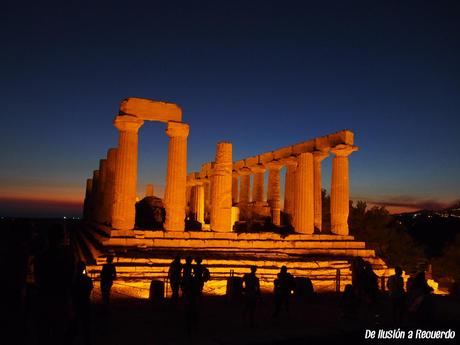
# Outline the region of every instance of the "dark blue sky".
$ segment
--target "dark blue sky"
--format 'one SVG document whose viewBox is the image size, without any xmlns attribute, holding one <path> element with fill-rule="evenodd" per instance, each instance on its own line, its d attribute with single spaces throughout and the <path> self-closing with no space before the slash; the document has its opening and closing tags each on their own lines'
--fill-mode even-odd
<svg viewBox="0 0 460 345">
<path fill-rule="evenodd" d="M 117 144 L 117 131 L 111 124 L 121 99 L 132 96 L 177 102 L 182 108 L 184 121 L 190 124 L 189 149 L 189 171 L 198 170 L 201 163 L 213 160 L 216 141 L 228 140 L 234 143 L 234 160 L 344 129 L 353 130 L 360 150 L 350 157 L 352 198 L 402 207 L 442 206 L 460 197 L 460 116 L 460 3 L 456 1 L 188 1 L 181 2 L 131 1 L 66 1 L 54 2 L 10 1 L 1 11 L 1 73 L 2 135 L 0 139 L 0 215 L 33 214 L 29 202 L 20 203 L 27 199 L 78 202 L 83 198 L 85 181 L 109 148 Z M 153 182 L 159 191 L 164 187 L 167 141 L 164 124 L 146 123 L 140 132 L 139 194 L 146 183 Z M 324 186 L 329 187 L 331 159 L 324 162 Z M 60 215 L 59 202 L 47 208 L 47 214 Z"/>
</svg>

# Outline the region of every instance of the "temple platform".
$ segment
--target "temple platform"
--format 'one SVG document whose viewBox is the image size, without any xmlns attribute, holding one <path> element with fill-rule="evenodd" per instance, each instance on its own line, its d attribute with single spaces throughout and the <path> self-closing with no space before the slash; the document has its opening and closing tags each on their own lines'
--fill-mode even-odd
<svg viewBox="0 0 460 345">
<path fill-rule="evenodd" d="M 346 284 L 351 284 L 351 275 L 350 264 L 354 257 L 361 257 L 372 264 L 375 273 L 384 280 L 395 272 L 387 267 L 384 261 L 376 256 L 374 250 L 367 248 L 365 242 L 355 240 L 353 236 L 341 236 L 330 234 L 292 234 L 285 236 L 274 233 L 227 233 L 208 231 L 191 231 L 179 232 L 142 230 L 138 229 L 128 232 L 114 230 L 101 225 L 87 224 L 79 235 L 79 240 L 82 256 L 90 257 L 88 271 L 96 281 L 99 277 L 99 273 L 107 254 L 114 254 L 117 268 L 117 288 L 129 295 L 147 297 L 151 280 L 162 280 L 166 282 L 169 265 L 174 256 L 180 254 L 183 263 L 185 256 L 202 257 L 204 265 L 210 269 L 211 280 L 205 284 L 205 292 L 212 294 L 225 294 L 227 278 L 231 275 L 240 276 L 249 271 L 252 265 L 257 265 L 262 289 L 273 290 L 273 282 L 282 265 L 286 265 L 291 273 L 297 277 L 309 277 L 312 281 L 315 291 L 335 291 L 338 285 L 342 291 Z"/>
</svg>

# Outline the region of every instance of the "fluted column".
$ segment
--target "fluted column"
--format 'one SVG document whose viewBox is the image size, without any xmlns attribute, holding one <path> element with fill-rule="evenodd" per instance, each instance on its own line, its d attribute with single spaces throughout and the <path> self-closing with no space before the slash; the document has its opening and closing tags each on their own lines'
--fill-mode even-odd
<svg viewBox="0 0 460 345">
<path fill-rule="evenodd" d="M 118 150 L 116 160 L 113 209 L 112 212 L 112 227 L 121 230 L 129 230 L 134 228 L 135 222 L 135 208 L 137 180 L 138 142 L 138 131 L 144 121 L 136 117 L 123 115 L 115 117 L 114 124 L 119 131 Z"/>
<path fill-rule="evenodd" d="M 204 195 L 204 223 L 209 222 L 211 203 L 210 202 L 210 190 L 211 192 L 210 182 L 209 178 L 206 177 L 201 179 L 203 183 Z"/>
<path fill-rule="evenodd" d="M 295 201 L 294 194 L 295 176 L 295 172 L 297 165 L 297 158 L 292 156 L 284 160 L 284 164 L 286 165 L 285 180 L 285 186 L 284 207 L 284 211 L 290 219 L 291 224 L 294 216 L 294 207 Z"/>
<path fill-rule="evenodd" d="M 329 150 L 335 155 L 333 159 L 331 186 L 331 230 L 334 234 L 343 235 L 348 235 L 349 233 L 348 225 L 349 205 L 349 177 L 348 156 L 354 151 L 358 150 L 358 147 L 350 145 L 341 144 Z"/>
<path fill-rule="evenodd" d="M 215 163 L 212 171 L 211 182 L 211 229 L 215 231 L 226 232 L 230 232 L 232 229 L 231 217 L 232 203 L 232 144 L 227 142 L 221 142 L 217 144 Z"/>
<path fill-rule="evenodd" d="M 204 224 L 204 194 L 204 183 L 201 181 L 196 181 L 194 188 L 195 189 L 194 196 L 194 209 L 196 216 L 196 220 L 201 223 Z"/>
<path fill-rule="evenodd" d="M 92 197 L 91 220 L 96 222 L 97 214 L 99 211 L 99 204 L 97 199 L 98 195 L 99 181 L 99 170 L 94 170 L 93 172 L 92 185 L 92 189 L 91 193 Z"/>
<path fill-rule="evenodd" d="M 184 123 L 169 121 L 166 133 L 170 139 L 168 149 L 168 160 L 166 181 L 165 200 L 166 218 L 164 228 L 168 230 L 183 231 L 185 226 L 184 222 L 185 218 L 186 201 L 187 155 L 187 139 L 189 132 L 189 125 Z"/>
<path fill-rule="evenodd" d="M 83 217 L 86 221 L 91 219 L 92 199 L 92 188 L 93 182 L 92 178 L 88 178 L 86 181 L 86 187 L 83 212 Z"/>
<path fill-rule="evenodd" d="M 233 171 L 232 174 L 232 205 L 234 205 L 238 203 L 238 179 L 239 175 L 238 175 L 237 171 Z"/>
<path fill-rule="evenodd" d="M 116 171 L 116 160 L 118 149 L 114 148 L 108 149 L 107 155 L 106 172 L 104 193 L 103 204 L 103 222 L 110 224 L 112 223 L 112 214 L 114 199 L 115 169 Z"/>
<path fill-rule="evenodd" d="M 322 180 L 321 161 L 328 157 L 328 153 L 323 151 L 314 151 L 313 154 L 314 178 L 314 227 L 320 231 L 322 230 Z"/>
<path fill-rule="evenodd" d="M 295 209 L 293 221 L 294 228 L 296 232 L 307 234 L 313 234 L 314 230 L 314 213 L 313 190 L 313 157 L 312 153 L 301 153 L 298 157 L 298 165 L 296 170 L 295 193 L 295 203 L 294 207 Z"/>
<path fill-rule="evenodd" d="M 280 219 L 280 211 L 281 207 L 280 198 L 280 171 L 283 166 L 280 162 L 275 160 L 268 163 L 267 166 L 269 170 L 268 185 L 268 202 L 271 209 L 272 223 L 279 226 L 281 222 Z"/>
<path fill-rule="evenodd" d="M 98 210 L 96 218 L 96 222 L 103 223 L 104 219 L 104 208 L 105 186 L 106 180 L 107 170 L 106 172 L 107 166 L 107 161 L 106 159 L 102 159 L 100 160 L 99 169 L 99 178 L 98 185 L 99 183 L 97 199 L 98 205 Z"/>
<path fill-rule="evenodd" d="M 257 164 L 257 165 L 250 168 L 253 174 L 254 174 L 252 194 L 252 201 L 256 203 L 264 202 L 264 173 L 266 169 L 265 168 L 262 164 Z"/>
<path fill-rule="evenodd" d="M 239 193 L 239 200 L 238 205 L 239 211 L 239 220 L 245 220 L 247 217 L 248 205 L 250 201 L 250 177 L 251 171 L 248 167 L 244 167 L 238 171 L 240 176 Z"/>
</svg>

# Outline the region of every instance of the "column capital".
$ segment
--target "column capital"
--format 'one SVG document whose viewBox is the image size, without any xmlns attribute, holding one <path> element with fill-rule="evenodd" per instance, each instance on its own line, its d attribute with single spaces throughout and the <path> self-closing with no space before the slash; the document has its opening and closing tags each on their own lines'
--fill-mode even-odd
<svg viewBox="0 0 460 345">
<path fill-rule="evenodd" d="M 259 163 L 257 165 L 253 166 L 250 167 L 251 172 L 256 174 L 259 173 L 264 173 L 266 170 L 265 166 L 263 164 Z"/>
<path fill-rule="evenodd" d="M 174 137 L 180 137 L 187 138 L 189 134 L 189 125 L 185 123 L 179 122 L 169 121 L 167 124 L 166 134 L 171 138 Z"/>
<path fill-rule="evenodd" d="M 297 156 L 292 155 L 288 157 L 282 159 L 282 161 L 286 166 L 290 166 L 295 167 L 297 166 L 298 162 Z"/>
<path fill-rule="evenodd" d="M 232 170 L 232 177 L 234 178 L 238 178 L 239 176 L 239 172 L 236 170 Z"/>
<path fill-rule="evenodd" d="M 238 174 L 243 176 L 250 175 L 251 173 L 251 169 L 248 168 L 248 167 L 244 167 L 238 170 Z"/>
<path fill-rule="evenodd" d="M 320 162 L 329 156 L 329 153 L 327 151 L 323 150 L 316 150 L 311 153 L 313 153 L 313 157 L 315 161 Z"/>
<path fill-rule="evenodd" d="M 279 171 L 285 165 L 279 160 L 274 160 L 267 163 L 266 164 L 269 170 L 277 170 Z"/>
<path fill-rule="evenodd" d="M 359 148 L 356 146 L 350 145 L 340 144 L 330 149 L 331 152 L 337 156 L 343 157 L 347 157 L 348 156 L 353 152 L 358 150 Z"/>
<path fill-rule="evenodd" d="M 133 116 L 125 115 L 120 115 L 116 116 L 113 122 L 114 126 L 120 131 L 129 132 L 133 132 L 137 133 L 138 129 L 142 126 L 144 122 L 143 120 Z"/>
</svg>

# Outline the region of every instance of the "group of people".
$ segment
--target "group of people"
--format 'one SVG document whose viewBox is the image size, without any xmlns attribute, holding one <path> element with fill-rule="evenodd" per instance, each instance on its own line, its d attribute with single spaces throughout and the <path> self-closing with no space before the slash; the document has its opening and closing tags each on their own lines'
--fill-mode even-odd
<svg viewBox="0 0 460 345">
<path fill-rule="evenodd" d="M 391 316 L 394 326 L 413 325 L 423 326 L 428 325 L 433 314 L 433 303 L 432 294 L 433 290 L 427 283 L 424 272 L 420 272 L 407 280 L 406 289 L 401 267 L 396 267 L 394 275 L 387 280 L 386 285 L 388 292 L 391 310 Z M 370 322 L 379 323 L 378 319 L 384 308 L 382 294 L 379 289 L 377 275 L 373 272 L 371 264 L 361 258 L 356 258 L 352 264 L 352 284 L 346 285 L 341 301 L 342 315 L 345 321 L 350 321 L 350 318 L 356 317 L 360 310 L 367 314 L 363 317 Z M 352 322 L 358 321 L 352 318 Z"/>
</svg>

